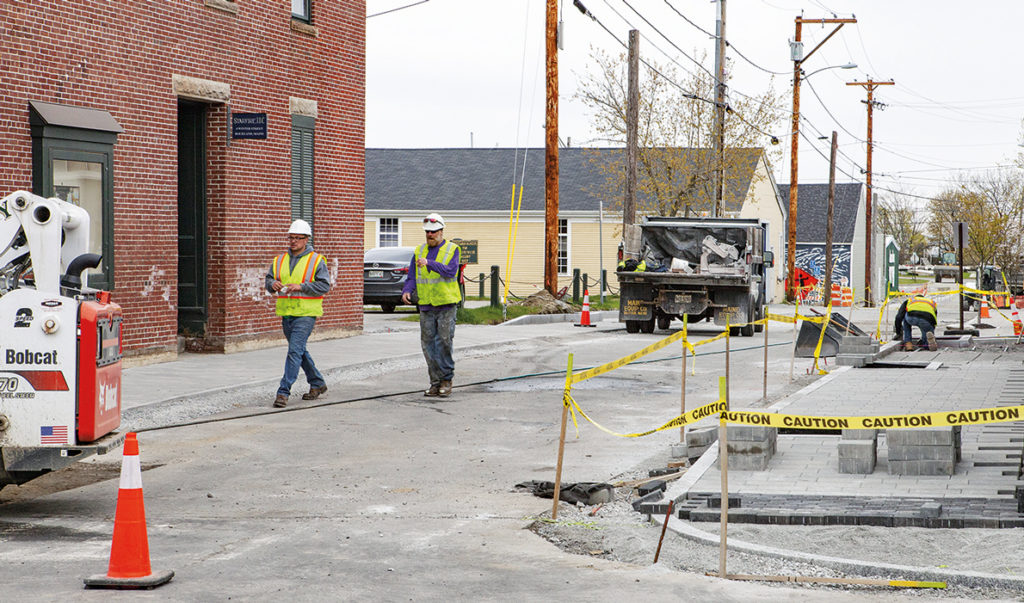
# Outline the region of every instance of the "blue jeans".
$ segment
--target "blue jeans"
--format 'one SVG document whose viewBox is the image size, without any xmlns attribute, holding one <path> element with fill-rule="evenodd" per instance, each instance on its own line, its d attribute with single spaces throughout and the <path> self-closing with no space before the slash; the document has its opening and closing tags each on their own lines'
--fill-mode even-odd
<svg viewBox="0 0 1024 603">
<path fill-rule="evenodd" d="M 454 373 L 454 361 L 452 356 L 454 332 L 456 320 L 456 306 L 440 310 L 430 309 L 425 310 L 421 308 L 419 321 L 421 328 L 421 345 L 426 362 L 431 385 L 439 385 L 442 380 L 452 381 Z"/>
<path fill-rule="evenodd" d="M 908 315 L 904 317 L 903 326 L 903 335 L 902 339 L 903 343 L 911 342 L 913 338 L 912 327 L 918 327 L 921 332 L 921 337 L 919 343 L 921 347 L 927 346 L 927 341 L 926 334 L 934 331 L 934 326 L 926 319 L 915 316 Z"/>
<path fill-rule="evenodd" d="M 326 385 L 322 375 L 317 369 L 311 356 L 306 349 L 307 341 L 312 332 L 315 325 L 316 317 L 306 316 L 295 317 L 287 316 L 282 318 L 283 331 L 288 341 L 288 350 L 285 363 L 284 375 L 280 382 L 278 393 L 286 396 L 290 394 L 291 387 L 297 379 L 300 365 L 305 374 L 307 381 L 311 387 L 322 387 Z"/>
</svg>

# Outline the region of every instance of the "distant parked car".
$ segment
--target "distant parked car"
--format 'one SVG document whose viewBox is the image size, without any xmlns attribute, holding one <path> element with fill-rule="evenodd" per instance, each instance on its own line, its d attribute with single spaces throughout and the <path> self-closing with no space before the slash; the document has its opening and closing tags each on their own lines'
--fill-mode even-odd
<svg viewBox="0 0 1024 603">
<path fill-rule="evenodd" d="M 379 304 L 385 313 L 393 313 L 397 305 L 403 305 L 402 298 L 403 288 L 408 277 L 408 271 L 415 251 L 414 247 L 378 247 L 364 253 L 364 288 L 363 301 L 364 305 Z M 413 302 L 415 306 L 415 290 Z"/>
</svg>

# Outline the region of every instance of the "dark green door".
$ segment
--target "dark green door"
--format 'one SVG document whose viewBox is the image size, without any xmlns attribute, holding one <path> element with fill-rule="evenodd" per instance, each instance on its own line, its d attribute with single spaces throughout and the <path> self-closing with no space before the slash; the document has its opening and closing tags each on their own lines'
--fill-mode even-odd
<svg viewBox="0 0 1024 603">
<path fill-rule="evenodd" d="M 207 306 L 206 239 L 206 172 L 205 165 L 206 105 L 198 103 L 179 101 L 178 110 L 178 332 L 196 336 L 204 335 L 208 312 Z"/>
</svg>

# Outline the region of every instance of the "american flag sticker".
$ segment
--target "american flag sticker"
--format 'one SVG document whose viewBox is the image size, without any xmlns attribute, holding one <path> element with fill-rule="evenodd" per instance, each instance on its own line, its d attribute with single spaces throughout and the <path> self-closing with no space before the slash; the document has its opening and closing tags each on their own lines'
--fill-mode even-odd
<svg viewBox="0 0 1024 603">
<path fill-rule="evenodd" d="M 68 426 L 41 426 L 40 431 L 41 444 L 68 444 Z"/>
</svg>

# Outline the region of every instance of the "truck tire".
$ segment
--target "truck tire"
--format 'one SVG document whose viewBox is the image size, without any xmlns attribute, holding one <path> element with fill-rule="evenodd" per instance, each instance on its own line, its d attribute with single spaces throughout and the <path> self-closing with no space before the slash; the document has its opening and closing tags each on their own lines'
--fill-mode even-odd
<svg viewBox="0 0 1024 603">
<path fill-rule="evenodd" d="M 635 334 L 639 332 L 640 330 L 641 321 L 636 321 L 626 320 L 625 323 L 627 333 Z"/>
<path fill-rule="evenodd" d="M 942 275 L 938 273 L 936 273 L 934 277 L 934 282 L 937 283 L 941 283 L 942 281 Z"/>
<path fill-rule="evenodd" d="M 665 314 L 661 314 L 657 316 L 657 325 L 658 329 L 665 330 L 669 329 L 672 320 L 671 316 Z"/>
<path fill-rule="evenodd" d="M 388 314 L 395 313 L 396 305 L 392 303 L 384 303 L 386 304 L 381 304 L 382 312 Z"/>
<path fill-rule="evenodd" d="M 649 334 L 653 333 L 655 328 L 655 318 L 653 317 L 648 320 L 639 322 L 641 332 Z"/>
<path fill-rule="evenodd" d="M 754 333 L 754 325 L 748 324 L 739 328 L 741 336 L 746 337 L 752 337 Z"/>
<path fill-rule="evenodd" d="M 740 328 L 738 327 L 729 327 L 729 336 L 731 337 L 735 337 L 739 336 L 740 332 Z"/>
</svg>

